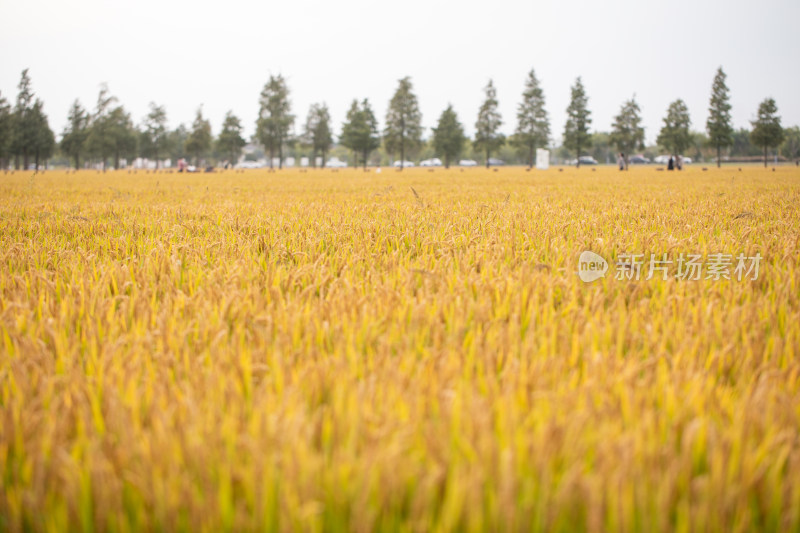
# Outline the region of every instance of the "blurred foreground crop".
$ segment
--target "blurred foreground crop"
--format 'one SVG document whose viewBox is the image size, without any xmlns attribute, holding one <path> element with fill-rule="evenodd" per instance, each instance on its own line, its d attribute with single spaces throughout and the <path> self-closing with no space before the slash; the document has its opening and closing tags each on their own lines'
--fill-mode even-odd
<svg viewBox="0 0 800 533">
<path fill-rule="evenodd" d="M 394 172 L 261 170 L 191 175 L 92 171 L 0 174 L 0 531 L 272 530 L 797 531 L 800 527 L 800 174 L 795 168 L 659 172 L 649 168 L 532 171 L 507 168 Z M 614 280 L 613 259 L 625 253 L 759 254 L 764 258 L 756 281 Z M 583 284 L 576 275 L 578 255 L 590 249 L 613 263 L 609 276 Z"/>
</svg>

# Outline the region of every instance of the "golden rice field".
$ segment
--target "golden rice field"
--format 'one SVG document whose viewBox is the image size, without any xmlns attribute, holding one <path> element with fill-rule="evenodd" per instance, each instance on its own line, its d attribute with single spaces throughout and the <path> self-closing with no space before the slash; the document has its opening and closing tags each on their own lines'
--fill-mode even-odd
<svg viewBox="0 0 800 533">
<path fill-rule="evenodd" d="M 514 168 L 386 171 L 253 171 L 192 174 L 93 172 L 0 173 L 0 531 L 642 531 L 800 531 L 800 169 L 698 168 L 677 174 L 650 168 L 529 171 Z M 667 278 L 616 279 L 616 261 L 625 254 L 730 254 L 762 257 L 758 279 L 678 281 L 672 267 Z M 586 284 L 575 274 L 583 250 L 595 251 L 612 264 L 605 278 Z"/>
</svg>

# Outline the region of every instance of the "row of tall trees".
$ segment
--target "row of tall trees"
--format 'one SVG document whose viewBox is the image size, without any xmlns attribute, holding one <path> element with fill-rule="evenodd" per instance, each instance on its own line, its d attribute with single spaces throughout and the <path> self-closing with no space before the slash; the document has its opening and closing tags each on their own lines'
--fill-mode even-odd
<svg viewBox="0 0 800 533">
<path fill-rule="evenodd" d="M 226 116 L 220 136 L 214 142 L 209 122 L 203 118 L 201 107 L 190 132 L 182 125 L 170 132 L 167 127 L 167 116 L 164 107 L 151 102 L 149 112 L 137 127 L 131 116 L 111 93 L 106 85 L 101 85 L 94 111 L 86 110 L 77 99 L 69 110 L 67 123 L 58 144 L 48 122 L 41 100 L 35 97 L 27 68 L 22 73 L 18 89 L 16 105 L 12 108 L 5 98 L 0 94 L 0 168 L 7 168 L 11 163 L 16 169 L 38 166 L 54 155 L 57 147 L 77 170 L 89 160 L 95 161 L 104 168 L 110 163 L 118 169 L 123 161 L 143 157 L 155 161 L 158 166 L 163 159 L 191 155 L 198 162 L 213 149 L 235 163 L 245 142 L 240 121 L 229 112 Z"/>
<path fill-rule="evenodd" d="M 98 161 L 104 168 L 110 160 L 115 168 L 119 168 L 122 159 L 130 160 L 141 157 L 154 161 L 157 169 L 165 158 L 176 159 L 187 156 L 198 165 L 211 150 L 215 150 L 230 161 L 235 162 L 245 143 L 242 133 L 243 128 L 238 118 L 229 111 L 226 115 L 221 133 L 215 141 L 212 135 L 210 123 L 203 115 L 201 106 L 197 111 L 195 119 L 189 131 L 182 125 L 170 132 L 167 127 L 167 115 L 164 107 L 151 102 L 147 114 L 138 128 L 131 117 L 110 93 L 104 85 L 100 90 L 95 110 L 91 112 L 86 111 L 76 99 L 68 116 L 68 123 L 62 135 L 61 148 L 63 153 L 69 156 L 76 169 L 80 167 L 86 158 Z"/>
<path fill-rule="evenodd" d="M 402 78 L 388 108 L 383 139 L 387 152 L 399 156 L 401 170 L 404 164 L 407 151 L 421 145 L 421 116 L 410 78 Z M 517 115 L 517 127 L 509 142 L 523 154 L 528 165 L 533 166 L 536 148 L 548 146 L 550 138 L 550 125 L 543 92 L 532 69 L 528 74 Z M 580 166 L 580 156 L 591 148 L 593 135 L 590 131 L 592 120 L 585 89 L 580 76 L 572 87 L 563 136 L 563 146 L 574 153 Z M 713 82 L 707 124 L 708 144 L 716 148 L 718 166 L 722 159 L 722 149 L 733 145 L 734 138 L 726 76 L 720 67 Z M 505 144 L 507 138 L 499 131 L 503 122 L 499 112 L 496 90 L 491 79 L 484 90 L 485 97 L 477 115 L 473 148 L 484 154 L 487 167 L 492 154 Z M 625 158 L 626 169 L 629 153 L 644 149 L 645 132 L 642 125 L 641 110 L 634 96 L 623 103 L 613 122 L 609 141 Z M 361 155 L 365 165 L 368 152 L 378 147 L 380 141 L 368 101 L 364 100 L 360 105 L 354 101 L 343 129 L 341 143 Z M 657 140 L 658 144 L 674 155 L 679 155 L 692 145 L 695 135 L 690 129 L 691 125 L 688 108 L 683 100 L 679 99 L 670 104 Z M 437 153 L 443 156 L 446 166 L 460 154 L 466 139 L 461 125 L 452 107 L 448 106 L 433 129 L 433 144 Z M 768 97 L 759 107 L 757 119 L 752 122 L 751 142 L 763 148 L 765 166 L 768 148 L 778 146 L 784 137 L 774 100 Z M 352 129 L 360 130 L 365 123 L 374 125 L 371 135 L 353 136 Z M 365 121 L 360 113 L 368 113 L 370 120 Z"/>
<path fill-rule="evenodd" d="M 151 102 L 148 115 L 138 124 L 103 84 L 93 111 L 86 111 L 76 99 L 69 112 L 68 123 L 61 136 L 60 149 L 78 169 L 88 159 L 119 168 L 121 160 L 144 157 L 159 163 L 162 159 L 188 156 L 197 164 L 213 150 L 223 159 L 236 163 L 245 144 L 241 122 L 231 111 L 226 114 L 220 134 L 215 140 L 209 122 L 203 115 L 201 105 L 190 130 L 182 126 L 168 131 L 166 109 Z M 401 78 L 387 108 L 384 131 L 379 131 L 376 118 L 368 100 L 353 101 L 341 130 L 339 143 L 356 154 L 356 159 L 366 165 L 371 152 L 382 145 L 388 154 L 397 159 L 402 170 L 409 153 L 417 152 L 423 143 L 422 117 L 410 77 Z M 302 133 L 296 137 L 292 134 L 296 116 L 292 112 L 289 89 L 284 77 L 271 75 L 261 92 L 254 141 L 263 146 L 271 164 L 283 165 L 285 148 L 298 146 L 310 151 L 314 163 L 319 155 L 324 160 L 335 142 L 329 111 L 325 103 L 315 103 L 310 107 Z M 492 156 L 508 142 L 531 167 L 536 149 L 549 145 L 551 133 L 544 93 L 532 69 L 528 74 L 517 111 L 517 128 L 508 139 L 500 132 L 503 121 L 498 109 L 497 93 L 492 80 L 488 82 L 476 121 L 472 149 L 485 156 L 487 167 Z M 38 165 L 52 156 L 57 146 L 41 101 L 33 94 L 30 78 L 26 69 L 21 76 L 16 103 L 13 107 L 0 94 L 0 167 L 6 168 L 13 159 L 14 167 Z M 725 73 L 719 67 L 713 82 L 706 126 L 708 145 L 715 148 L 718 164 L 722 159 L 722 150 L 736 147 L 742 136 L 732 128 L 730 96 Z M 590 130 L 592 120 L 588 96 L 579 76 L 572 87 L 563 134 L 563 147 L 573 153 L 580 166 L 580 157 L 591 150 L 594 135 Z M 607 142 L 626 155 L 644 148 L 644 133 L 640 108 L 634 97 L 623 103 L 613 123 Z M 688 109 L 684 101 L 679 99 L 670 104 L 657 140 L 659 145 L 674 155 L 681 154 L 695 142 Z M 433 129 L 432 145 L 447 167 L 465 150 L 467 140 L 463 127 L 451 105 L 447 106 Z M 793 131 L 782 129 L 774 99 L 768 98 L 760 104 L 748 141 L 762 149 L 766 163 L 768 149 L 777 146 L 786 138 L 794 143 Z"/>
<path fill-rule="evenodd" d="M 716 148 L 718 167 L 722 160 L 722 149 L 733 145 L 734 140 L 729 92 L 724 71 L 720 66 L 714 78 L 706 127 L 709 145 Z M 571 102 L 567 110 L 568 118 L 564 133 L 564 146 L 575 151 L 579 166 L 582 150 L 590 148 L 591 138 L 588 127 L 591 122 L 590 113 L 587 108 L 587 99 L 580 77 L 572 88 Z M 609 140 L 625 157 L 626 169 L 628 156 L 632 151 L 644 149 L 644 129 L 641 125 L 641 110 L 633 97 L 622 105 L 619 114 L 615 116 Z M 675 156 L 681 154 L 693 144 L 694 136 L 690 129 L 691 123 L 688 108 L 682 98 L 670 103 L 656 142 Z M 752 122 L 753 129 L 750 135 L 751 142 L 763 148 L 765 167 L 767 163 L 768 148 L 780 146 L 784 136 L 774 99 L 768 98 L 760 104 L 757 119 Z"/>
<path fill-rule="evenodd" d="M 732 124 L 729 90 L 726 83 L 726 75 L 720 66 L 714 78 L 709 105 L 709 116 L 706 123 L 709 144 L 715 148 L 717 165 L 720 166 L 722 159 L 722 149 L 734 146 L 734 130 Z M 751 122 L 753 128 L 750 134 L 750 142 L 763 148 L 764 163 L 766 167 L 768 149 L 780 145 L 784 138 L 784 134 L 777 111 L 777 106 L 773 98 L 766 98 L 759 106 L 756 120 Z M 679 100 L 670 106 L 668 117 L 671 121 L 665 120 L 665 126 L 669 126 L 666 136 L 666 144 L 659 140 L 659 144 L 681 148 L 687 146 L 686 133 L 690 124 L 687 107 Z"/>
<path fill-rule="evenodd" d="M 0 93 L 0 168 L 7 168 L 12 160 L 17 169 L 22 165 L 27 169 L 32 162 L 37 167 L 53 155 L 56 145 L 54 134 L 49 126 L 47 116 L 44 112 L 43 102 L 34 95 L 30 78 L 26 68 L 22 73 L 18 88 L 16 103 L 13 108 L 4 96 Z"/>
</svg>

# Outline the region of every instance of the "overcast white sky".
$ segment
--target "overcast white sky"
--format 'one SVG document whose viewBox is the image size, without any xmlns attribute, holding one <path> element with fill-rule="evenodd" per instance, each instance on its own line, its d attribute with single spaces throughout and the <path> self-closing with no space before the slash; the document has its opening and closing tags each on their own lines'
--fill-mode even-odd
<svg viewBox="0 0 800 533">
<path fill-rule="evenodd" d="M 527 73 L 533 67 L 543 86 L 554 137 L 562 136 L 571 85 L 581 75 L 588 94 L 594 131 L 607 131 L 622 102 L 635 94 L 643 113 L 648 142 L 654 141 L 670 101 L 683 97 L 690 109 L 693 129 L 704 130 L 711 84 L 718 65 L 727 72 L 735 127 L 747 127 L 764 97 L 775 97 L 784 126 L 800 124 L 800 0 L 659 0 L 467 1 L 411 0 L 384 3 L 373 0 L 212 1 L 196 0 L 0 0 L 0 93 L 13 102 L 21 70 L 29 67 L 35 93 L 43 100 L 52 128 L 61 136 L 71 102 L 77 98 L 85 107 L 94 108 L 100 83 L 105 82 L 138 124 L 146 114 L 150 100 L 166 107 L 170 126 L 191 122 L 200 103 L 216 134 L 228 109 L 242 119 L 248 137 L 254 130 L 259 93 L 271 73 L 287 77 L 298 133 L 311 103 L 325 101 L 330 107 L 337 134 L 351 99 L 368 97 L 381 123 L 398 79 L 410 75 L 420 103 L 425 128 L 433 127 L 446 104 L 452 103 L 468 133 L 472 133 L 484 87 L 490 78 L 496 83 L 505 134 L 514 132 L 516 112 Z"/>
</svg>

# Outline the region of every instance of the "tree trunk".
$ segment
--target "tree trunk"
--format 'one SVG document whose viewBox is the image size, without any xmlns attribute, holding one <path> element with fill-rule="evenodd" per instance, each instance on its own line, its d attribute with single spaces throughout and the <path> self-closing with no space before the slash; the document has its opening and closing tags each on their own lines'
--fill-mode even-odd
<svg viewBox="0 0 800 533">
<path fill-rule="evenodd" d="M 450 163 L 450 159 L 448 155 L 445 155 L 445 168 L 448 169 L 449 169 Z"/>
<path fill-rule="evenodd" d="M 280 169 L 282 169 L 283 156 L 282 147 L 282 142 L 281 142 L 278 147 L 279 168 Z"/>
<path fill-rule="evenodd" d="M 488 149 L 486 152 L 486 168 L 489 169 L 490 167 L 489 158 L 490 160 L 490 152 Z"/>
<path fill-rule="evenodd" d="M 119 150 L 116 150 L 114 156 L 114 169 L 117 170 L 119 169 L 119 165 L 120 157 Z"/>
<path fill-rule="evenodd" d="M 74 158 L 75 166 L 75 170 L 78 170 L 80 165 L 79 155 L 75 153 Z"/>
<path fill-rule="evenodd" d="M 367 165 L 367 162 L 368 152 L 369 151 L 365 150 L 363 156 L 363 167 L 366 172 Z"/>
<path fill-rule="evenodd" d="M 327 152 L 324 148 L 321 153 L 322 162 L 320 167 L 324 169 L 326 166 L 326 154 Z"/>
<path fill-rule="evenodd" d="M 534 146 L 532 143 L 529 147 L 529 168 L 533 168 L 533 160 Z"/>
<path fill-rule="evenodd" d="M 404 140 L 404 136 L 401 135 L 400 157 L 401 164 L 400 167 L 401 172 L 402 171 L 404 166 L 405 160 Z"/>
<path fill-rule="evenodd" d="M 156 164 L 156 170 L 160 169 L 159 168 L 159 155 L 157 147 L 157 145 L 154 149 L 154 153 Z"/>
<path fill-rule="evenodd" d="M 274 163 L 273 165 L 274 155 L 274 146 L 270 145 L 269 152 L 270 156 L 269 167 L 272 171 L 274 168 Z"/>
<path fill-rule="evenodd" d="M 24 170 L 27 170 L 29 167 L 29 155 L 27 151 L 27 150 L 23 152 L 23 156 Z M 766 152 L 766 147 L 765 149 L 765 154 Z"/>
<path fill-rule="evenodd" d="M 576 168 L 579 168 L 580 166 L 580 145 L 577 145 L 576 156 Z"/>
<path fill-rule="evenodd" d="M 34 159 L 35 171 L 38 171 L 39 169 L 39 154 L 38 149 L 35 153 Z"/>
<path fill-rule="evenodd" d="M 765 144 L 764 149 L 764 167 L 767 168 L 768 148 Z"/>
<path fill-rule="evenodd" d="M 721 147 L 718 143 L 717 148 L 717 164 L 718 168 L 721 168 Z"/>
</svg>

